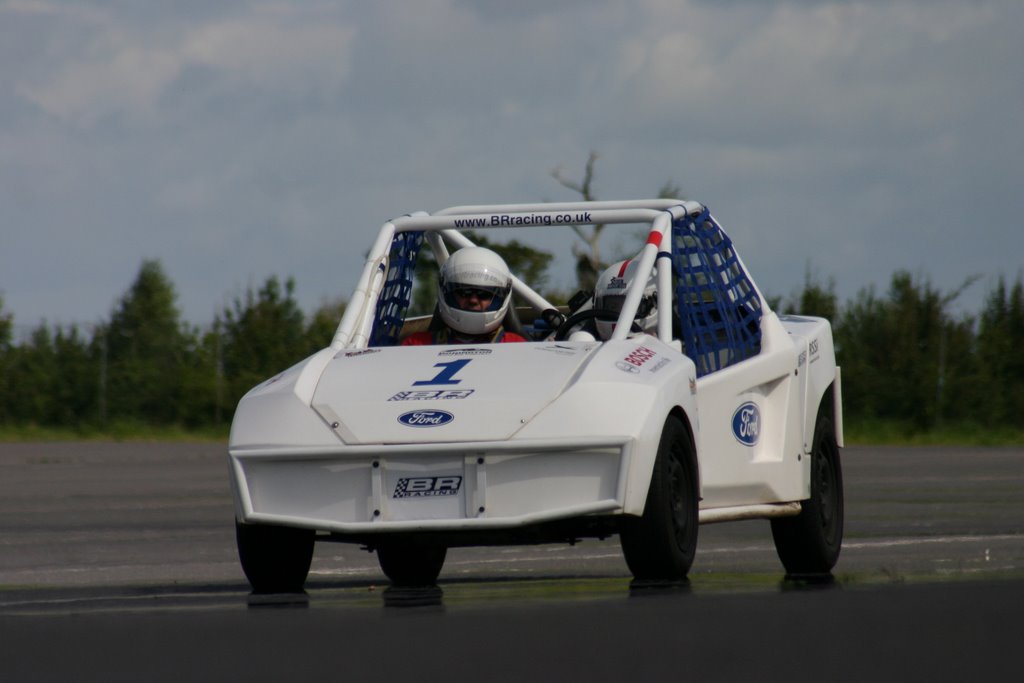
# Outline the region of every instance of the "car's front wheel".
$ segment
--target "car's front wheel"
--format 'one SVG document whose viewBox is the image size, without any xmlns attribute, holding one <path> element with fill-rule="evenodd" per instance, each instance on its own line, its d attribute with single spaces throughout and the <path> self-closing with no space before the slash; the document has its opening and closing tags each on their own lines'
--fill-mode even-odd
<svg viewBox="0 0 1024 683">
<path fill-rule="evenodd" d="M 403 540 L 383 543 L 375 547 L 381 569 L 395 587 L 419 587 L 435 585 L 444 563 L 448 547 L 439 544 L 409 540 Z"/>
<path fill-rule="evenodd" d="M 236 521 L 236 538 L 239 557 L 244 572 L 255 593 L 302 593 L 310 569 L 315 543 L 315 530 L 258 524 L 242 524 Z"/>
<path fill-rule="evenodd" d="M 698 474 L 694 449 L 688 430 L 678 418 L 670 416 L 666 422 L 661 438 L 643 515 L 638 518 L 627 518 L 620 533 L 620 540 L 626 562 L 635 578 L 643 580 L 679 580 L 685 578 L 693 562 L 696 550 L 698 531 Z"/>
<path fill-rule="evenodd" d="M 802 502 L 802 511 L 798 516 L 771 519 L 771 528 L 778 555 L 789 575 L 830 573 L 839 558 L 843 535 L 844 515 L 843 485 L 839 451 L 831 419 L 824 412 L 817 417 L 810 465 L 811 471 L 810 498 Z"/>
</svg>

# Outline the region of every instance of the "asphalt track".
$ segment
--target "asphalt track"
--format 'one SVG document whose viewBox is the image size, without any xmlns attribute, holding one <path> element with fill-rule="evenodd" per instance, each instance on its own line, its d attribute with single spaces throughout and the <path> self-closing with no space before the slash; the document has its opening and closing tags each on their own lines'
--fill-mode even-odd
<svg viewBox="0 0 1024 683">
<path fill-rule="evenodd" d="M 407 594 L 388 589 L 373 556 L 355 547 L 319 543 L 306 597 L 262 600 L 249 595 L 234 552 L 224 448 L 221 444 L 0 444 L 0 680 L 528 680 L 680 680 L 1018 680 L 1022 662 L 1024 586 L 1024 449 L 844 449 L 847 503 L 846 541 L 832 582 L 785 580 L 764 521 L 702 527 L 696 562 L 688 586 L 633 588 L 616 542 L 451 551 L 437 591 Z"/>
</svg>

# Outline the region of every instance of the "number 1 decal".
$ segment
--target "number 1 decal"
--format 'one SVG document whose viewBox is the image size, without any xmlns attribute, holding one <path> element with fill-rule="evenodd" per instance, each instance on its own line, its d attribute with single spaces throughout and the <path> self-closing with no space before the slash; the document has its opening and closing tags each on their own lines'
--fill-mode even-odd
<svg viewBox="0 0 1024 683">
<path fill-rule="evenodd" d="M 434 364 L 434 367 L 443 368 L 431 380 L 421 380 L 413 382 L 413 386 L 448 385 L 459 384 L 461 380 L 453 378 L 455 374 L 469 363 L 473 359 L 461 359 L 452 361 Z"/>
</svg>

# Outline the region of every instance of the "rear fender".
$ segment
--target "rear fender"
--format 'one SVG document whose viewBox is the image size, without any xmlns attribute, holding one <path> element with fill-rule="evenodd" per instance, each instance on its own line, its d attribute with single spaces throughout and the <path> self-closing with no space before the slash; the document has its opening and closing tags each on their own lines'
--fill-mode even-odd
<svg viewBox="0 0 1024 683">
<path fill-rule="evenodd" d="M 801 427 L 803 449 L 806 454 L 811 452 L 817 414 L 826 393 L 836 382 L 838 375 L 831 326 L 825 318 L 787 315 L 779 318 L 788 333 L 796 351 L 796 374 L 799 379 L 803 394 L 803 405 Z M 837 439 L 841 440 L 841 421 L 837 421 Z M 835 392 L 837 409 L 841 409 L 841 397 Z"/>
</svg>

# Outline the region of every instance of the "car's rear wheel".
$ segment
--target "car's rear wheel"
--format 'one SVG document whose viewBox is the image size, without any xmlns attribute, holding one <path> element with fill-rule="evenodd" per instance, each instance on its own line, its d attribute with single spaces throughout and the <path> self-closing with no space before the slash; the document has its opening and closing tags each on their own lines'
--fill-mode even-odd
<svg viewBox="0 0 1024 683">
<path fill-rule="evenodd" d="M 826 413 L 819 413 L 816 424 L 811 459 L 811 482 L 810 498 L 802 502 L 802 511 L 798 516 L 772 519 L 771 524 L 773 537 L 778 555 L 788 574 L 792 575 L 829 573 L 838 560 L 843 536 L 844 514 L 843 485 L 839 450 L 831 420 Z"/>
<path fill-rule="evenodd" d="M 698 531 L 698 475 L 694 448 L 687 429 L 677 417 L 668 417 L 661 438 L 643 515 L 626 519 L 620 533 L 620 539 L 625 559 L 634 577 L 641 580 L 679 580 L 685 578 L 693 562 L 696 550 Z"/>
<path fill-rule="evenodd" d="M 395 587 L 418 587 L 435 585 L 438 577 L 443 567 L 448 547 L 438 544 L 408 540 L 383 543 L 375 547 L 381 569 Z"/>
<path fill-rule="evenodd" d="M 239 557 L 244 572 L 255 593 L 302 593 L 313 556 L 316 535 L 314 530 L 260 524 L 241 524 L 236 521 L 236 538 Z"/>
</svg>

